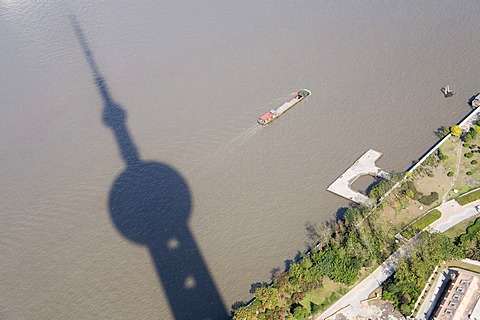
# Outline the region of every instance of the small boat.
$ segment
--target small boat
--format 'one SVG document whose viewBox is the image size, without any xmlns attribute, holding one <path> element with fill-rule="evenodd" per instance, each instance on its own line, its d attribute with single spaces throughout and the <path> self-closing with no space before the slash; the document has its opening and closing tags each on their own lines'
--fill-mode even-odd
<svg viewBox="0 0 480 320">
<path fill-rule="evenodd" d="M 276 109 L 273 109 L 268 112 L 264 114 L 259 118 L 258 118 L 257 122 L 262 125 L 266 125 L 274 120 L 297 104 L 308 96 L 312 93 L 306 89 L 302 89 L 296 93 L 294 97 L 284 103 Z"/>
<path fill-rule="evenodd" d="M 450 89 L 449 86 L 447 86 L 442 88 L 441 89 L 442 93 L 443 93 L 445 98 L 447 98 L 453 96 L 455 93 L 455 91 Z"/>
</svg>

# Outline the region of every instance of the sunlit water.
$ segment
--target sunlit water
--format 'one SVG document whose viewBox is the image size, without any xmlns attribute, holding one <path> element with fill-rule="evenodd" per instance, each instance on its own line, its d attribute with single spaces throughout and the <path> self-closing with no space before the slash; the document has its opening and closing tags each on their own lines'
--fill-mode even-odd
<svg viewBox="0 0 480 320">
<path fill-rule="evenodd" d="M 436 141 L 434 131 L 440 126 L 457 122 L 468 112 L 467 99 L 480 91 L 479 1 L 424 1 L 412 3 L 368 1 L 256 2 L 192 2 L 44 1 L 0 0 L 0 107 L 1 189 L 0 206 L 0 318 L 10 319 L 169 319 L 173 316 L 150 252 L 146 247 L 126 239 L 111 220 L 108 203 L 112 185 L 125 168 L 112 133 L 102 122 L 103 103 L 70 22 L 70 15 L 76 15 L 114 100 L 128 112 L 127 126 L 142 159 L 164 163 L 175 169 L 188 186 L 192 203 L 188 226 L 227 310 L 236 301 L 250 299 L 250 284 L 269 280 L 271 271 L 306 247 L 305 223 L 319 223 L 333 217 L 337 209 L 349 203 L 325 190 L 328 185 L 370 147 L 384 153 L 378 164 L 386 170 L 404 170 Z M 255 120 L 263 113 L 278 106 L 293 91 L 306 87 L 314 94 L 267 127 L 257 126 Z M 449 84 L 458 94 L 445 100 L 439 88 Z"/>
</svg>

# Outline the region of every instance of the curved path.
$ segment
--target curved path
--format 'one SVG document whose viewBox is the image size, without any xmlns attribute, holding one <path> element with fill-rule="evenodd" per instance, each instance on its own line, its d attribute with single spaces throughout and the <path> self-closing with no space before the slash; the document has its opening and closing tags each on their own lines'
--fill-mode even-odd
<svg viewBox="0 0 480 320">
<path fill-rule="evenodd" d="M 442 213 L 442 216 L 428 227 L 430 231 L 434 231 L 443 232 L 449 229 L 455 225 L 466 219 L 479 215 L 479 211 L 477 211 L 475 207 L 480 204 L 480 200 L 475 201 L 466 205 L 462 206 L 455 200 L 451 200 L 447 202 L 436 208 Z"/>
</svg>

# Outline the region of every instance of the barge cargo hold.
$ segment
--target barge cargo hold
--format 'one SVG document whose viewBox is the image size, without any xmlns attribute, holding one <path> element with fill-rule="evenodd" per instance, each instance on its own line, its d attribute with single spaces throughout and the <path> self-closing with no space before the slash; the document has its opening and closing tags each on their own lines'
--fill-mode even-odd
<svg viewBox="0 0 480 320">
<path fill-rule="evenodd" d="M 294 106 L 312 93 L 310 91 L 306 89 L 301 89 L 303 90 L 298 91 L 293 98 L 286 102 L 276 109 L 273 109 L 270 111 L 261 116 L 257 121 L 258 123 L 262 125 L 266 125 L 274 120 Z"/>
</svg>

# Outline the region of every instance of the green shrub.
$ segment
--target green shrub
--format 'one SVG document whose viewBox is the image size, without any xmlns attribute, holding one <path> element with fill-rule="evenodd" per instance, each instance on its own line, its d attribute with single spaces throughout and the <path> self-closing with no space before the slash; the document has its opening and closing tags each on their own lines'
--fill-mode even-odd
<svg viewBox="0 0 480 320">
<path fill-rule="evenodd" d="M 319 313 L 321 311 L 321 307 L 319 305 L 312 302 L 310 304 L 311 314 L 314 315 L 317 313 Z"/>
<path fill-rule="evenodd" d="M 408 315 L 411 314 L 412 310 L 412 307 L 408 304 L 401 304 L 400 308 L 400 312 L 404 315 Z"/>
<path fill-rule="evenodd" d="M 304 307 L 300 305 L 294 308 L 293 315 L 296 319 L 301 320 L 306 320 L 310 314 L 310 312 Z"/>
<path fill-rule="evenodd" d="M 469 143 L 463 143 L 463 147 L 467 148 L 471 146 L 470 145 Z"/>
<path fill-rule="evenodd" d="M 468 133 L 469 134 L 473 137 L 471 138 L 474 139 L 477 137 L 477 132 L 472 128 L 471 127 Z"/>
<path fill-rule="evenodd" d="M 473 157 L 473 153 L 471 152 L 467 152 L 469 153 L 465 153 L 464 155 L 466 158 L 470 158 Z"/>
<path fill-rule="evenodd" d="M 401 234 L 404 238 L 409 239 L 410 239 L 416 234 L 422 230 L 415 229 L 412 225 L 401 232 Z"/>
<path fill-rule="evenodd" d="M 475 191 L 459 197 L 455 200 L 462 206 L 472 202 L 476 200 L 480 199 L 480 189 Z"/>
<path fill-rule="evenodd" d="M 470 163 L 473 165 L 477 164 L 479 162 L 476 160 L 472 160 Z"/>
<path fill-rule="evenodd" d="M 480 217 L 475 220 L 474 224 L 470 225 L 466 230 L 466 233 L 461 235 L 459 239 L 460 239 L 461 242 L 464 242 L 473 238 L 480 230 Z"/>
<path fill-rule="evenodd" d="M 471 171 L 467 171 L 466 174 L 466 175 L 471 176 L 473 173 Z"/>
<path fill-rule="evenodd" d="M 409 189 L 408 188 L 405 192 L 405 194 L 409 197 L 413 199 L 415 195 L 415 192 L 413 190 Z"/>
<path fill-rule="evenodd" d="M 425 195 L 419 198 L 421 199 L 417 200 L 422 204 L 428 206 L 432 204 L 436 201 L 438 200 L 439 196 L 437 192 L 433 192 L 429 194 L 431 195 Z"/>
<path fill-rule="evenodd" d="M 434 177 L 435 175 L 433 173 L 429 172 L 428 175 L 428 177 Z"/>
<path fill-rule="evenodd" d="M 452 177 L 454 174 L 454 172 L 451 172 L 451 171 L 447 173 L 448 178 L 449 177 Z"/>
<path fill-rule="evenodd" d="M 423 196 L 423 193 L 419 192 L 416 188 L 414 182 L 409 180 L 409 181 L 406 182 L 407 186 L 407 190 L 410 190 L 414 193 L 408 192 L 408 194 L 406 190 L 407 197 L 408 196 L 417 201 Z"/>
</svg>

